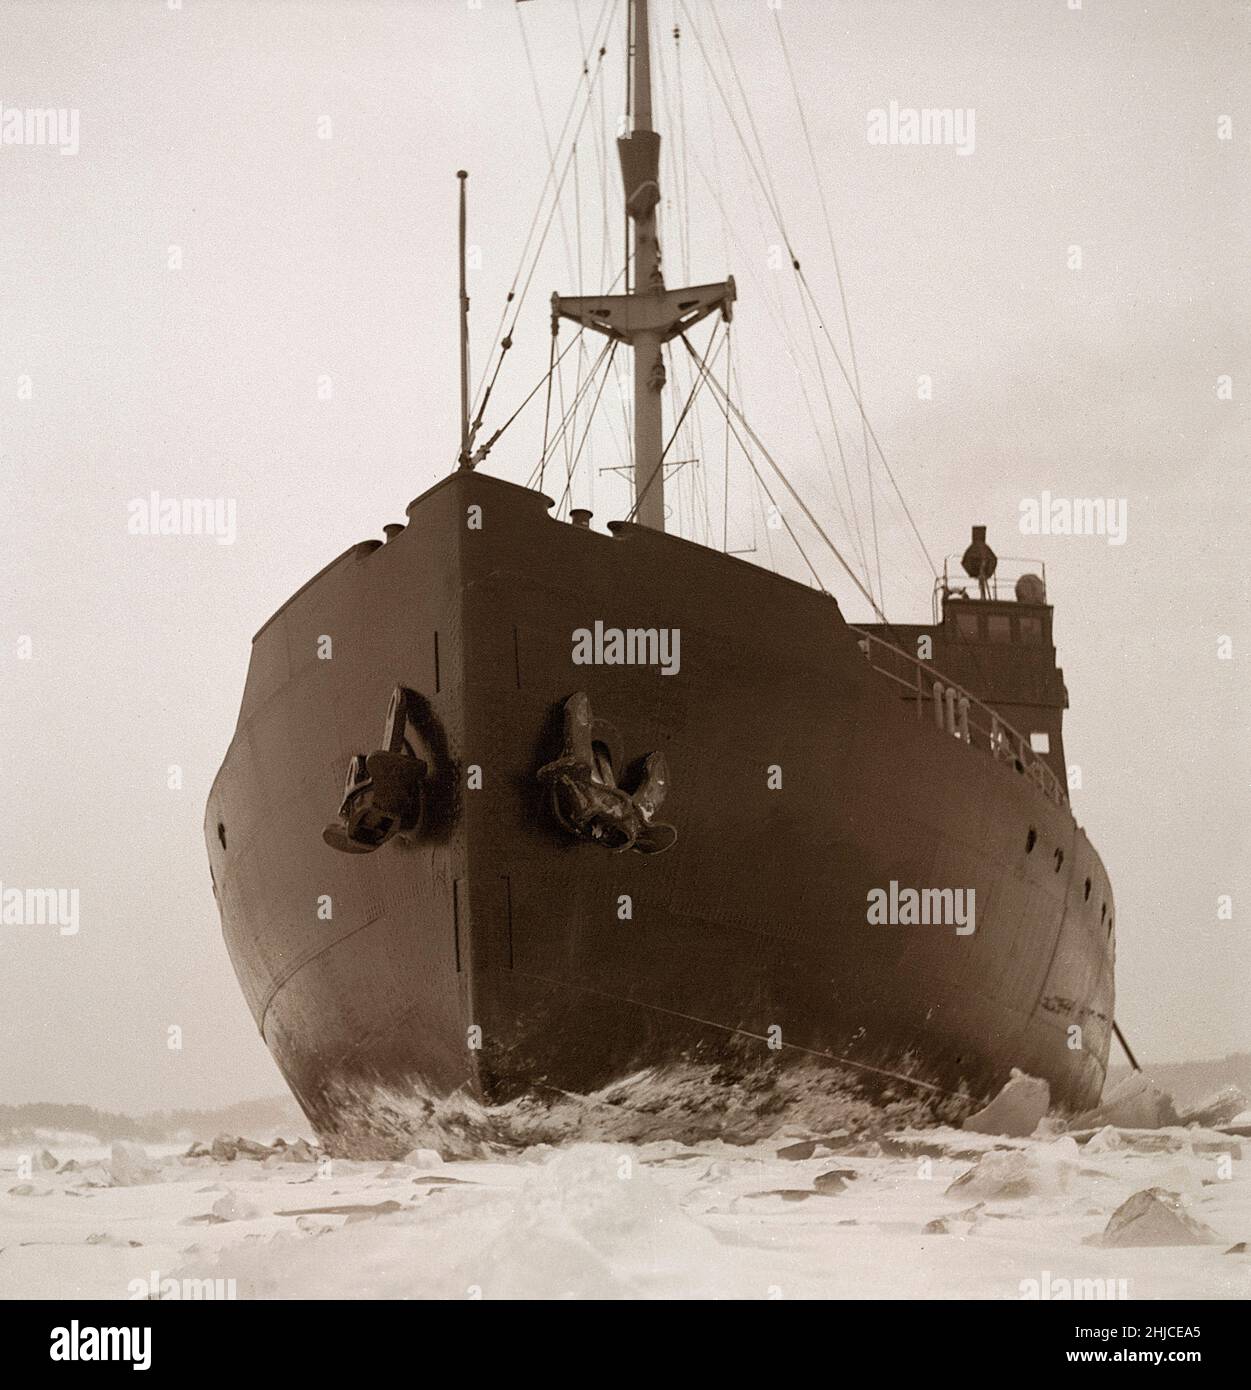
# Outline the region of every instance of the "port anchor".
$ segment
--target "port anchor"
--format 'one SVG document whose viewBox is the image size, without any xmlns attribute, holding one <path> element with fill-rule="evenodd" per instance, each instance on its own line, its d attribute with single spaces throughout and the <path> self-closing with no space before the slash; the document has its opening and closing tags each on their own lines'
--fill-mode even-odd
<svg viewBox="0 0 1251 1390">
<path fill-rule="evenodd" d="M 338 851 L 356 854 L 373 852 L 397 835 L 417 832 L 423 823 L 429 765 L 414 746 L 409 734 L 417 737 L 410 718 L 410 704 L 418 699 L 407 687 L 397 686 L 392 695 L 384 725 L 383 748 L 368 755 L 355 754 L 350 761 L 337 820 L 323 829 L 323 841 Z"/>
<path fill-rule="evenodd" d="M 580 691 L 569 698 L 564 704 L 564 744 L 561 756 L 538 770 L 538 780 L 547 790 L 553 816 L 569 833 L 620 853 L 632 850 L 646 854 L 662 853 L 676 843 L 677 831 L 672 825 L 654 820 L 668 790 L 669 774 L 664 752 L 652 752 L 645 760 L 642 780 L 632 793 L 617 785 L 617 770 L 623 766 L 622 741 L 614 725 L 593 716 L 588 696 Z"/>
</svg>

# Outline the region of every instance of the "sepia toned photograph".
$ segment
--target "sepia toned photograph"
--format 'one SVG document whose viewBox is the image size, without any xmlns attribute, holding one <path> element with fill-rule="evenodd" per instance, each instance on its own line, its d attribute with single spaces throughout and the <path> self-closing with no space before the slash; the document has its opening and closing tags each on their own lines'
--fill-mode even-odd
<svg viewBox="0 0 1251 1390">
<path fill-rule="evenodd" d="M 0 1299 L 42 1309 L 28 1329 L 37 1363 L 194 1364 L 153 1304 L 240 1304 L 180 1317 L 200 1344 L 257 1304 L 410 1301 L 966 1302 L 1051 1304 L 1048 1363 L 1202 1361 L 1219 1306 L 1251 1298 L 1250 702 L 1248 697 L 1251 21 L 1238 0 L 0 0 L 0 484 L 6 530 L 0 612 L 5 809 L 0 830 Z"/>
</svg>

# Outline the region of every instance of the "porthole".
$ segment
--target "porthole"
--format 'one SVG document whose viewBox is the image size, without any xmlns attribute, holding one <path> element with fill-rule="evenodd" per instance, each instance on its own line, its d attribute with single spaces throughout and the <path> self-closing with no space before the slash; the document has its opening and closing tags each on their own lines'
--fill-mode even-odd
<svg viewBox="0 0 1251 1390">
<path fill-rule="evenodd" d="M 1088 876 L 1085 880 L 1084 889 L 1084 900 L 1088 901 L 1090 897 L 1092 886 L 1091 880 Z"/>
<path fill-rule="evenodd" d="M 1037 831 L 1031 826 L 1027 834 L 1026 845 L 1026 854 L 1032 853 L 1037 841 Z"/>
<path fill-rule="evenodd" d="M 1105 921 L 1107 916 L 1107 909 L 1106 902 L 1101 905 L 1101 923 Z"/>
<path fill-rule="evenodd" d="M 1109 939 L 1111 936 L 1113 931 L 1114 923 L 1114 919 L 1110 918 L 1108 920 L 1108 927 L 1107 932 Z"/>
<path fill-rule="evenodd" d="M 1055 868 L 1055 872 L 1060 872 L 1064 861 L 1064 853 L 1061 848 L 1057 848 L 1054 853 Z"/>
<path fill-rule="evenodd" d="M 224 823 L 219 821 L 217 825 L 217 835 L 224 851 L 227 846 L 226 833 Z"/>
</svg>

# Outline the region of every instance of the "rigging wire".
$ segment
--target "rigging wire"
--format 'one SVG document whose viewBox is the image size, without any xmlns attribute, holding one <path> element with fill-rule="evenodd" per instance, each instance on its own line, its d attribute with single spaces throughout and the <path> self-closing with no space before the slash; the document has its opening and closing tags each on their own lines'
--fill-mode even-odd
<svg viewBox="0 0 1251 1390">
<path fill-rule="evenodd" d="M 785 309 L 780 300 L 775 304 L 771 286 L 761 281 L 752 268 L 753 260 L 730 223 L 717 179 L 711 181 L 697 159 L 697 168 L 708 192 L 722 214 L 723 235 L 731 240 L 746 265 L 779 334 L 784 348 L 795 370 L 796 379 L 812 431 L 818 445 L 830 484 L 831 493 L 842 524 L 850 540 L 857 545 L 857 554 L 867 582 L 869 571 L 860 531 L 854 496 L 839 433 L 835 428 L 835 439 L 849 495 L 848 499 L 855 525 L 849 521 L 833 471 L 824 434 L 818 422 L 808 387 L 798 342 L 788 322 Z M 821 375 L 819 356 L 816 362 L 817 374 Z"/>
<path fill-rule="evenodd" d="M 769 202 L 783 239 L 792 258 L 792 265 L 801 286 L 815 309 L 825 339 L 856 405 L 865 428 L 884 467 L 932 572 L 937 576 L 937 569 L 896 480 L 865 410 L 861 397 L 825 324 L 819 307 L 793 248 L 780 208 L 771 193 L 772 183 L 761 171 L 743 132 L 733 108 L 717 75 L 698 29 L 691 21 L 685 0 L 678 0 L 694 31 L 701 55 L 724 106 L 751 170 Z M 741 93 L 742 87 L 737 68 L 714 10 L 713 14 Z M 752 129 L 757 130 L 744 94 L 744 103 Z"/>
<path fill-rule="evenodd" d="M 743 451 L 755 475 L 760 488 L 763 490 L 775 512 L 778 516 L 800 555 L 815 579 L 818 586 L 823 592 L 828 592 L 821 579 L 820 575 L 815 566 L 810 559 L 790 523 L 780 509 L 756 467 L 753 459 L 737 430 L 734 430 L 731 422 L 730 427 L 732 429 L 736 439 Z M 705 362 L 700 359 L 685 333 L 679 335 L 690 354 L 699 364 L 703 378 L 711 383 L 715 391 L 721 391 L 720 387 L 707 369 Z M 731 407 L 740 418 L 745 427 L 750 433 L 750 427 L 746 426 L 745 420 L 742 420 L 741 414 L 735 407 Z M 841 562 L 842 557 L 837 550 L 827 538 L 827 541 L 838 556 Z M 730 423 L 729 418 L 729 412 L 727 409 L 726 414 L 727 423 Z M 779 476 L 783 475 L 774 463 L 775 470 L 779 472 Z M 763 449 L 758 440 L 756 440 L 757 446 Z M 772 560 L 772 549 L 770 540 L 770 551 Z M 729 403 L 728 395 L 725 399 L 728 405 Z M 843 561 L 845 568 L 847 563 Z M 766 519 L 766 530 L 768 529 Z M 856 580 L 853 573 L 853 580 Z M 855 581 L 860 588 L 858 581 Z M 783 477 L 783 482 L 787 481 Z M 770 459 L 770 463 L 774 462 Z M 820 531 L 819 525 L 817 528 Z"/>
<path fill-rule="evenodd" d="M 483 391 L 490 365 L 485 363 L 475 394 L 476 407 L 471 437 L 479 428 L 505 356 L 512 345 L 513 336 L 553 220 L 560 205 L 560 195 L 573 158 L 572 151 L 558 177 L 553 148 L 549 143 L 549 169 L 529 226 L 515 273 L 503 305 L 494 338 L 500 341 L 500 349 L 484 396 Z M 596 87 L 600 85 L 607 49 L 604 43 L 599 44 L 593 77 L 590 68 L 591 52 L 595 47 L 594 36 L 601 34 L 605 40 L 620 0 L 605 0 L 592 32 L 593 40 L 591 47 L 583 50 L 582 74 L 585 81 L 585 99 L 572 137 L 575 143 L 593 105 Z M 518 288 L 550 188 L 552 204 L 519 295 Z M 577 109 L 579 93 L 583 84 L 578 83 L 554 148 L 563 147 L 570 124 Z M 507 320 L 510 306 L 514 306 L 511 325 L 501 340 L 500 335 Z M 546 126 L 540 102 L 540 119 L 547 143 Z"/>
<path fill-rule="evenodd" d="M 531 243 L 555 174 L 554 160 L 549 160 L 549 168 L 530 221 L 514 275 L 503 304 L 494 337 L 498 339 L 505 325 L 509 307 L 515 299 L 517 287 L 529 253 Z M 570 120 L 576 107 L 578 93 L 575 89 L 557 144 L 562 144 Z M 475 393 L 475 404 L 481 394 L 487 371 L 485 365 Z M 587 67 L 585 61 L 582 72 L 586 73 Z"/>
<path fill-rule="evenodd" d="M 869 590 L 862 584 L 845 558 L 800 496 L 739 409 L 728 396 L 721 395 L 723 407 L 732 413 L 777 475 L 812 527 L 826 544 L 859 591 L 869 602 L 884 623 L 888 621 Z M 715 378 L 709 378 L 715 394 L 720 394 L 722 389 Z M 686 335 L 682 333 L 681 337 L 692 356 L 696 354 Z"/>
<path fill-rule="evenodd" d="M 637 496 L 626 518 L 627 521 L 632 521 L 640 505 L 655 481 L 662 476 L 664 462 L 683 422 L 692 407 L 705 378 L 709 352 L 716 337 L 718 324 L 714 323 L 703 358 L 695 357 L 700 367 L 700 379 L 693 388 L 667 442 L 663 448 L 658 463 L 641 492 Z M 683 341 L 687 342 L 689 348 L 689 340 L 682 334 Z M 716 356 L 720 355 L 721 348 L 719 346 Z"/>
<path fill-rule="evenodd" d="M 596 283 L 603 284 L 607 278 L 610 243 L 609 216 L 609 199 L 605 175 L 607 124 L 605 105 L 605 84 L 593 84 L 588 69 L 584 63 L 583 77 L 588 87 L 588 94 L 593 97 L 597 91 L 599 99 L 599 118 L 595 125 L 597 136 L 592 142 L 600 191 L 600 268 Z M 579 51 L 584 53 L 588 51 L 582 20 L 582 10 L 579 0 L 570 0 L 577 28 Z"/>
<path fill-rule="evenodd" d="M 653 477 L 661 476 L 664 460 L 683 428 L 694 452 L 694 430 L 699 428 L 702 439 L 702 426 L 699 414 L 687 421 L 704 382 L 711 381 L 714 394 L 721 396 L 726 422 L 724 450 L 724 475 L 722 545 L 728 552 L 729 436 L 733 435 L 751 467 L 759 488 L 777 511 L 772 494 L 756 466 L 753 455 L 731 418 L 731 411 L 784 485 L 790 495 L 876 613 L 886 622 L 880 603 L 882 591 L 881 558 L 877 532 L 872 472 L 869 468 L 868 441 L 872 442 L 931 568 L 937 574 L 932 560 L 865 411 L 862 399 L 860 377 L 851 330 L 849 313 L 825 195 L 818 176 L 818 189 L 837 277 L 852 366 L 850 375 L 822 317 L 811 287 L 795 254 L 782 214 L 780 201 L 769 170 L 763 144 L 736 65 L 719 18 L 714 11 L 713 18 L 741 100 L 755 145 L 755 155 L 714 68 L 698 28 L 695 34 L 705 66 L 728 114 L 751 171 L 782 236 L 801 292 L 801 300 L 810 341 L 835 436 L 854 516 L 855 502 L 832 402 L 812 324 L 814 310 L 826 343 L 837 363 L 860 414 L 865 446 L 877 574 L 878 599 L 874 597 L 857 516 L 854 530 L 867 583 L 862 584 L 842 553 L 816 519 L 732 400 L 730 386 L 735 373 L 729 342 L 728 326 L 715 355 L 709 358 L 716 335 L 715 327 L 702 359 L 685 334 L 681 336 L 697 372 L 684 406 L 661 456 L 661 467 Z M 510 305 L 515 304 L 510 330 L 501 343 L 501 349 L 475 417 L 473 429 L 477 431 L 497 380 L 526 296 L 534 277 L 555 217 L 559 214 L 567 259 L 570 255 L 569 232 L 562 203 L 562 192 L 572 167 L 575 182 L 574 193 L 577 212 L 578 263 L 577 282 L 581 289 L 582 262 L 580 178 L 577 156 L 577 138 L 593 105 L 597 89 L 602 110 L 604 102 L 602 76 L 606 49 L 601 46 L 593 75 L 590 61 L 596 35 L 600 35 L 606 14 L 610 24 L 618 9 L 617 0 L 605 0 L 592 32 L 593 41 L 589 49 L 582 46 L 581 17 L 579 13 L 579 42 L 584 55 L 580 87 L 586 88 L 581 112 L 578 116 L 572 148 L 562 167 L 558 169 L 556 151 L 550 140 L 524 24 L 522 32 L 548 154 L 549 170 L 501 316 L 501 326 L 506 322 Z M 590 430 L 608 377 L 613 374 L 620 383 L 614 343 L 606 346 L 583 378 L 583 369 L 587 354 L 584 342 L 579 349 L 578 379 L 572 400 L 566 410 L 563 361 L 572 344 L 558 355 L 553 337 L 547 373 L 476 457 L 483 456 L 536 393 L 546 385 L 545 415 L 543 445 L 537 472 L 540 479 L 554 450 L 563 444 L 566 466 L 566 482 L 560 505 L 571 497 L 574 472 L 587 446 Z M 679 146 L 682 156 L 679 174 L 677 148 L 671 161 L 680 196 L 679 224 L 689 217 L 684 110 L 682 105 L 679 120 Z M 817 172 L 810 130 L 801 102 L 785 37 L 775 15 L 775 20 L 811 163 Z M 692 506 L 697 508 L 703 482 L 703 500 L 707 538 L 712 539 L 706 481 L 691 475 L 688 480 Z M 550 189 L 552 199 L 518 299 L 517 292 Z M 553 436 L 550 429 L 553 377 L 557 378 L 562 419 Z M 599 380 L 585 426 L 575 448 L 573 442 L 578 430 L 579 416 L 590 388 Z M 727 352 L 726 382 L 724 388 L 710 370 L 724 348 Z M 556 145 L 561 146 L 578 106 L 578 94 L 575 90 Z M 802 557 L 820 586 L 821 579 L 783 515 L 782 520 Z M 845 527 L 851 533 L 837 487 L 833 487 L 834 497 Z M 606 192 L 605 159 L 600 156 L 597 160 L 602 192 Z M 674 25 L 675 52 L 680 74 L 680 30 Z M 625 265 L 617 280 L 625 275 L 628 288 L 630 257 L 627 237 Z M 682 255 L 689 263 L 689 228 L 687 237 L 679 242 Z M 621 400 L 629 437 L 629 419 L 625 392 L 621 391 Z M 801 371 L 800 380 L 810 417 L 813 413 Z M 678 0 L 689 25 L 691 21 L 685 0 Z M 606 235 L 601 243 L 601 256 L 609 253 Z M 724 234 L 730 224 L 721 203 Z M 608 225 L 607 196 L 603 200 L 605 229 Z M 484 365 L 479 394 L 487 380 L 487 369 Z M 629 515 L 634 517 L 641 499 L 636 500 Z M 788 351 L 798 367 L 799 363 L 788 341 Z M 664 94 L 668 105 L 671 100 L 665 83 Z M 678 385 L 678 373 L 672 371 L 674 385 Z M 606 354 L 608 360 L 601 375 L 600 369 Z M 670 348 L 669 357 L 672 370 L 674 359 Z M 603 152 L 596 145 L 597 158 Z M 771 550 L 773 540 L 766 535 Z"/>
<path fill-rule="evenodd" d="M 724 440 L 723 526 L 723 551 L 728 553 L 729 454 L 729 443 L 730 439 L 729 418 L 727 413 Z M 729 394 L 733 365 L 731 330 L 731 324 L 726 324 L 727 347 L 726 374 L 726 393 Z"/>
<path fill-rule="evenodd" d="M 513 412 L 505 421 L 473 455 L 475 465 L 486 457 L 502 435 L 518 417 L 527 405 L 543 386 L 546 380 L 548 387 L 548 401 L 550 409 L 550 386 L 552 376 L 565 354 L 573 349 L 581 339 L 584 330 L 580 327 L 578 332 L 561 354 L 552 361 L 547 375 L 536 384 Z M 554 355 L 555 341 L 553 336 L 552 354 Z M 545 437 L 547 427 L 545 422 Z"/>
<path fill-rule="evenodd" d="M 578 170 L 576 158 L 577 149 L 576 142 L 573 147 L 574 167 L 574 195 L 579 241 L 579 264 L 577 277 L 575 281 L 576 292 L 581 295 L 580 234 L 580 202 L 578 184 Z M 580 394 L 580 390 L 586 358 L 585 341 L 577 356 L 575 380 L 575 401 Z M 572 495 L 573 470 L 576 465 L 576 458 L 567 456 L 565 495 Z"/>
<path fill-rule="evenodd" d="M 796 274 L 800 273 L 801 267 L 788 231 L 782 218 L 780 202 L 772 176 L 771 167 L 766 155 L 756 122 L 742 82 L 739 70 L 715 8 L 713 18 L 755 141 L 759 160 L 759 167 L 763 168 L 768 186 L 768 195 Z M 877 525 L 874 489 L 866 438 L 865 468 L 871 520 L 871 527 L 878 584 L 878 599 L 882 600 L 881 557 Z M 850 377 L 846 383 L 855 400 L 860 404 L 860 391 L 858 378 L 853 386 Z M 818 191 L 823 193 L 818 176 Z M 861 406 L 861 418 L 866 418 Z M 822 372 L 823 388 L 826 382 Z"/>
<path fill-rule="evenodd" d="M 568 499 L 571 503 L 573 472 L 590 433 L 600 396 L 609 377 L 612 357 L 615 355 L 618 344 L 615 340 L 609 340 L 609 365 L 602 373 L 596 395 L 589 409 L 585 429 L 580 442 L 568 468 L 566 488 L 557 506 L 557 514 Z"/>
<path fill-rule="evenodd" d="M 818 375 L 849 497 L 854 498 L 846 454 L 826 373 L 820 367 L 820 353 L 809 307 L 801 296 L 800 301 L 813 355 L 818 364 Z M 859 516 L 853 501 L 852 510 L 855 527 L 855 535 L 861 564 L 867 581 L 869 577 L 868 558 L 860 528 Z M 878 576 L 878 597 L 882 597 L 880 562 L 880 552 L 877 541 L 876 520 L 873 521 L 872 533 Z M 865 470 L 868 478 L 872 511 L 872 478 Z"/>
<path fill-rule="evenodd" d="M 692 460 L 689 475 L 692 497 L 698 504 L 703 527 L 702 543 L 710 547 L 715 546 L 709 491 L 709 474 L 703 463 L 706 456 L 702 416 L 702 412 L 695 411 L 686 425 L 687 447 Z M 670 357 L 675 361 L 681 361 L 670 347 Z"/>
<path fill-rule="evenodd" d="M 673 30 L 675 53 L 676 80 L 678 99 L 678 127 L 681 152 L 680 182 L 683 213 L 683 256 L 684 274 L 688 284 L 691 280 L 690 257 L 691 242 L 690 227 L 689 162 L 688 155 L 689 149 L 685 108 L 685 89 L 682 75 L 680 27 L 675 23 Z"/>
<path fill-rule="evenodd" d="M 565 408 L 564 375 L 563 371 L 558 371 L 557 380 L 557 389 L 559 397 L 562 419 L 562 423 L 552 447 L 559 443 L 563 446 L 565 458 L 566 474 L 569 470 L 570 448 L 566 431 L 566 424 L 569 418 Z M 575 391 L 574 402 L 570 409 L 575 412 L 577 402 L 580 397 L 580 389 Z"/>
<path fill-rule="evenodd" d="M 818 425 L 799 361 L 799 356 L 782 308 L 775 308 L 770 293 L 762 295 L 782 336 L 788 353 L 794 363 L 805 406 L 822 454 L 835 503 L 845 530 L 854 539 L 867 582 L 869 570 L 860 533 L 859 519 L 840 434 L 835 423 L 834 433 L 855 526 L 848 520 L 833 474 L 823 434 Z M 761 174 L 697 27 L 695 33 L 705 71 L 722 101 L 754 177 L 780 230 L 793 267 L 797 264 L 784 223 L 775 199 Z M 706 186 L 722 214 L 723 235 L 727 234 L 742 248 L 729 220 L 720 191 L 720 177 L 711 182 L 696 161 Z M 824 379 L 819 351 L 814 358 L 817 372 Z M 709 106 L 709 121 L 712 125 L 711 101 L 706 82 L 705 91 Z M 680 0 L 684 11 L 690 19 L 684 0 Z M 753 258 L 746 256 L 746 262 L 750 267 Z M 716 148 L 715 141 L 712 148 L 715 160 Z"/>
<path fill-rule="evenodd" d="M 571 408 L 573 416 L 569 434 L 566 438 L 565 459 L 565 488 L 557 504 L 556 513 L 559 517 L 565 497 L 571 496 L 575 458 L 572 447 L 572 438 L 576 436 L 578 415 L 583 393 L 583 379 L 582 370 L 584 362 L 584 353 L 580 350 L 576 359 L 576 369 L 574 379 L 574 394 Z"/>
<path fill-rule="evenodd" d="M 774 23 L 795 102 L 818 195 L 837 283 L 857 399 L 863 396 L 849 309 L 840 262 L 836 247 L 824 184 L 816 158 L 810 128 L 802 101 L 789 49 L 777 10 L 773 14 Z M 875 550 L 879 597 L 883 591 L 871 473 L 867 420 L 862 420 L 862 429 L 866 474 L 868 481 Z"/>
<path fill-rule="evenodd" d="M 717 11 L 714 7 L 711 12 L 756 148 L 754 157 L 724 90 L 713 71 L 713 79 L 752 172 L 776 221 L 794 271 L 798 273 L 800 264 L 781 210 L 781 205 L 760 134 L 740 74 Z M 868 586 L 872 589 L 853 491 L 851 487 L 841 437 L 831 408 L 831 421 L 849 495 L 855 526 L 856 538 Z M 816 363 L 826 400 L 831 399 L 817 352 Z M 710 64 L 710 59 L 697 29 L 696 38 L 706 64 Z M 880 575 L 880 552 L 877 548 L 877 530 L 874 522 L 873 533 L 878 570 Z M 873 507 L 872 478 L 869 474 L 870 507 Z"/>
<path fill-rule="evenodd" d="M 672 210 L 676 231 L 676 258 L 680 256 L 684 283 L 691 283 L 691 213 L 689 195 L 689 149 L 681 59 L 681 29 L 675 22 L 671 30 L 674 47 L 673 81 L 663 46 L 658 47 L 660 81 L 666 124 L 674 129 L 676 138 L 669 145 L 667 187 L 673 190 L 665 206 Z M 707 473 L 697 465 L 705 457 L 703 415 L 697 411 L 691 413 L 685 425 L 684 446 L 694 466 L 675 475 L 678 498 L 689 497 L 692 538 L 700 539 L 695 522 L 701 521 L 703 544 L 715 545 L 709 503 Z M 675 406 L 687 397 L 683 378 L 687 360 L 668 344 L 665 350 Z M 696 384 L 692 374 L 691 387 Z"/>
<path fill-rule="evenodd" d="M 489 382 L 478 406 L 470 430 L 470 442 L 474 439 L 482 424 L 483 418 L 507 354 L 513 345 L 513 334 L 516 328 L 524 302 L 538 264 L 538 258 L 545 243 L 555 209 L 559 200 L 559 193 L 572 161 L 568 159 L 557 190 L 557 201 L 553 203 L 553 211 L 549 215 L 532 264 L 520 297 L 517 301 L 517 307 L 511 324 L 505 336 L 500 343 L 500 350 Z M 510 290 L 508 300 L 512 299 L 514 292 Z"/>
<path fill-rule="evenodd" d="M 547 124 L 542 98 L 542 90 L 534 64 L 521 5 L 513 5 L 530 78 L 533 94 L 549 163 L 549 173 L 555 169 L 556 159 Z M 570 280 L 574 281 L 573 265 L 571 260 L 569 235 L 563 207 L 559 207 L 559 214 L 566 261 Z"/>
<path fill-rule="evenodd" d="M 599 354 L 582 384 L 579 394 L 566 410 L 563 406 L 561 420 L 543 455 L 532 471 L 526 485 L 533 488 L 542 468 L 555 452 L 558 445 L 563 442 L 562 437 L 570 430 L 583 395 L 590 389 L 600 366 L 609 352 L 612 340 L 605 340 Z M 560 355 L 562 359 L 573 347 L 573 342 Z"/>
<path fill-rule="evenodd" d="M 656 56 L 665 127 L 674 131 L 673 139 L 665 142 L 663 148 L 667 161 L 668 176 L 665 181 L 666 188 L 673 190 L 666 195 L 676 214 L 677 242 L 674 263 L 681 261 L 684 284 L 691 281 L 690 265 L 689 202 L 686 195 L 685 150 L 685 107 L 681 73 L 680 29 L 675 25 L 672 30 L 676 71 L 671 83 L 664 45 L 656 45 L 653 51 Z"/>
<path fill-rule="evenodd" d="M 855 400 L 865 427 L 886 472 L 928 564 L 936 580 L 939 573 L 921 532 L 904 497 L 858 394 Z M 853 390 L 851 380 L 821 316 L 819 307 L 802 269 L 797 269 L 799 280 L 817 312 L 818 323 L 844 378 L 849 390 Z"/>
<path fill-rule="evenodd" d="M 552 387 L 552 379 L 555 372 L 557 336 L 554 325 L 550 336 L 549 365 L 546 380 L 546 392 L 543 436 L 538 483 L 538 491 L 543 491 L 545 464 L 549 434 Z"/>
<path fill-rule="evenodd" d="M 770 570 L 777 571 L 772 532 L 774 528 L 769 523 L 769 519 L 764 507 L 763 480 L 754 467 L 747 445 L 735 430 L 732 435 L 752 470 L 752 496 L 756 510 L 750 512 L 752 526 L 751 545 L 745 553 L 756 554 L 759 548 L 759 539 L 757 527 L 757 511 L 762 525 L 766 549 L 768 553 Z M 739 364 L 736 360 L 733 364 L 733 396 L 742 403 L 746 400 Z M 782 515 L 775 506 L 775 511 L 781 520 Z M 728 426 L 733 422 L 726 421 Z"/>
</svg>

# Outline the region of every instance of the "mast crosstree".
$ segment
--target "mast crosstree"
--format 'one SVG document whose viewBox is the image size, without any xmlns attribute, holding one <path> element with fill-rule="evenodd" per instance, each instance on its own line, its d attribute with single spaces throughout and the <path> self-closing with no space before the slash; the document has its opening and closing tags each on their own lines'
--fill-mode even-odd
<svg viewBox="0 0 1251 1390">
<path fill-rule="evenodd" d="M 665 289 L 655 213 L 660 200 L 659 177 L 660 137 L 652 125 L 650 54 L 647 0 L 630 0 L 630 132 L 617 139 L 626 210 L 632 224 L 634 276 L 629 292 L 620 295 L 552 296 L 553 321 L 564 318 L 630 346 L 634 354 L 634 446 L 635 520 L 660 531 L 665 527 L 662 393 L 666 380 L 662 346 L 719 308 L 728 322 L 735 297 L 735 280 L 680 289 Z"/>
</svg>

